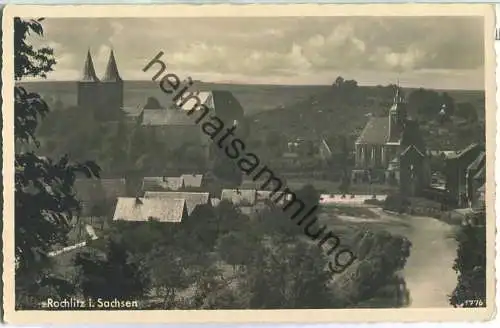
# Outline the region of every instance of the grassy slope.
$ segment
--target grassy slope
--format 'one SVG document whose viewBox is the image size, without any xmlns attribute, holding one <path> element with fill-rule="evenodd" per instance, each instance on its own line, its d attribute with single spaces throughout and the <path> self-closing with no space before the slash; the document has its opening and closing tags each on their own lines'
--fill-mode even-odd
<svg viewBox="0 0 500 328">
<path fill-rule="evenodd" d="M 347 135 L 351 144 L 359 134 L 366 123 L 367 119 L 366 115 L 372 113 L 379 115 L 388 109 L 393 95 L 377 87 L 359 87 L 359 95 L 357 104 L 347 105 L 332 93 L 330 86 L 293 86 L 216 84 L 200 82 L 194 85 L 201 90 L 229 90 L 240 100 L 247 116 L 251 116 L 251 138 L 263 138 L 272 130 L 279 131 L 289 138 L 299 137 L 316 139 L 321 136 L 328 138 L 335 135 Z M 40 93 L 48 99 L 60 99 L 66 107 L 76 104 L 76 82 L 38 82 L 36 83 L 23 83 L 29 89 Z M 125 82 L 125 93 L 124 106 L 128 108 L 139 108 L 149 96 L 156 97 L 162 104 L 168 101 L 155 83 L 148 81 Z M 478 111 L 480 119 L 484 119 L 484 91 L 475 91 L 445 90 L 449 95 L 453 97 L 456 103 L 463 102 L 471 102 Z M 440 136 L 435 134 L 438 128 L 435 124 L 423 125 L 424 135 L 431 148 L 438 149 L 450 148 L 449 144 L 439 142 Z M 455 122 L 443 130 L 441 134 L 447 135 L 452 145 L 456 144 L 457 134 L 471 134 L 471 130 L 466 127 L 456 127 L 459 122 Z M 412 89 L 404 89 L 407 95 L 411 93 Z M 458 142 L 458 148 L 463 146 Z"/>
</svg>

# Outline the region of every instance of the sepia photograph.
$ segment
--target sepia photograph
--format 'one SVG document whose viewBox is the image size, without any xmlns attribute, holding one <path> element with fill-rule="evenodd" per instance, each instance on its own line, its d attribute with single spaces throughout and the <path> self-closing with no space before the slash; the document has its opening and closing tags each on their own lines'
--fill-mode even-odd
<svg viewBox="0 0 500 328">
<path fill-rule="evenodd" d="M 495 308 L 494 258 L 495 216 L 494 208 L 495 94 L 494 67 L 494 6 L 485 5 L 302 5 L 246 6 L 174 6 L 5 6 L 2 11 L 2 54 L 4 310 L 7 322 L 89 322 L 93 320 L 151 322 L 418 321 L 491 320 Z"/>
</svg>

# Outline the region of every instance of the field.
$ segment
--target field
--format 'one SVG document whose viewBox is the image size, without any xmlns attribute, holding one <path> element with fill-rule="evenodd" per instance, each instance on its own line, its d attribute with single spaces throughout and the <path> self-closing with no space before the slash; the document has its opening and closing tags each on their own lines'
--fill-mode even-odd
<svg viewBox="0 0 500 328">
<path fill-rule="evenodd" d="M 231 91 L 242 104 L 245 110 L 247 116 L 253 115 L 258 113 L 283 107 L 288 107 L 293 104 L 304 104 L 304 101 L 310 100 L 317 96 L 321 99 L 325 93 L 331 89 L 331 86 L 323 85 L 296 86 L 290 85 L 245 85 L 204 83 L 200 82 L 195 84 L 196 88 L 200 90 L 226 90 Z M 48 81 L 46 82 L 25 82 L 21 84 L 30 90 L 38 92 L 44 96 L 59 99 L 68 107 L 76 104 L 76 82 L 68 81 Z M 155 97 L 163 104 L 162 99 L 165 95 L 158 87 L 155 83 L 148 81 L 125 81 L 124 103 L 124 107 L 129 108 L 140 108 L 140 106 L 145 104 L 147 97 Z M 475 106 L 479 108 L 481 104 L 484 106 L 484 92 L 472 90 L 445 90 L 458 102 L 470 102 Z M 361 87 L 367 90 L 374 90 L 378 87 Z M 404 89 L 409 93 L 413 90 L 411 89 Z"/>
<path fill-rule="evenodd" d="M 230 90 L 243 106 L 250 132 L 247 142 L 257 146 L 251 148 L 264 155 L 269 147 L 269 139 L 278 132 L 281 143 L 298 138 L 317 141 L 322 138 L 332 140 L 341 135 L 347 137 L 348 145 L 352 146 L 364 127 L 370 115 L 385 116 L 392 102 L 394 91 L 393 86 L 378 86 L 374 87 L 362 86 L 347 90 L 336 90 L 331 86 L 295 86 L 216 84 L 198 82 L 194 87 L 199 90 Z M 467 123 L 463 119 L 453 117 L 451 122 L 445 126 L 440 126 L 435 117 L 419 118 L 422 134 L 429 149 L 441 149 L 446 150 L 461 149 L 473 142 L 482 142 L 484 138 L 484 112 L 485 108 L 483 91 L 451 90 L 434 90 L 438 92 L 447 92 L 453 99 L 455 104 L 470 103 L 477 112 L 479 123 Z M 128 112 L 138 112 L 145 103 L 148 97 L 156 97 L 163 106 L 167 105 L 169 100 L 153 81 L 125 81 L 124 106 Z M 38 92 L 51 104 L 57 100 L 61 101 L 64 108 L 76 105 L 76 82 L 34 82 L 23 84 L 31 90 Z M 416 89 L 404 89 L 406 96 Z M 440 104 L 432 104 L 432 108 L 439 110 Z M 409 112 L 411 117 L 415 118 L 414 113 Z"/>
<path fill-rule="evenodd" d="M 231 91 L 242 104 L 245 110 L 246 115 L 251 115 L 261 112 L 292 104 L 307 98 L 312 95 L 322 91 L 327 90 L 330 86 L 291 86 L 269 85 L 247 85 L 225 84 L 195 83 L 195 87 L 201 91 L 212 90 L 226 90 Z M 125 81 L 124 88 L 124 107 L 131 110 L 138 109 L 145 104 L 148 97 L 156 97 L 162 105 L 166 105 L 165 94 L 159 89 L 157 84 L 149 81 Z M 67 107 L 76 105 L 76 95 L 77 87 L 76 82 L 62 82 L 40 82 L 22 83 L 30 90 L 38 92 L 44 96 L 60 100 Z"/>
</svg>

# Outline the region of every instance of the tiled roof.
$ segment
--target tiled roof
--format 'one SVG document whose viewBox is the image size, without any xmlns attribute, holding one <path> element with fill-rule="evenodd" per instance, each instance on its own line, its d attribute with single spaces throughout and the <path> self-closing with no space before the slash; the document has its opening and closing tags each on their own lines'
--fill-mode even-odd
<svg viewBox="0 0 500 328">
<path fill-rule="evenodd" d="M 383 145 L 387 141 L 388 131 L 388 127 L 389 121 L 387 117 L 372 117 L 368 122 L 357 140 L 357 143 L 366 144 L 378 144 Z"/>
<path fill-rule="evenodd" d="M 114 215 L 112 220 L 129 221 L 147 221 L 151 219 L 157 220 L 161 222 L 167 222 L 180 223 L 185 216 L 186 212 L 185 199 L 134 198 L 129 198 L 119 197 L 117 203 Z"/>
<path fill-rule="evenodd" d="M 203 179 L 203 175 L 201 174 L 182 174 L 181 177 L 183 181 L 185 187 L 201 187 Z"/>
<path fill-rule="evenodd" d="M 230 91 L 224 90 L 214 90 L 210 93 L 212 93 L 213 108 L 214 108 L 216 113 L 223 121 L 228 118 L 241 118 L 244 114 L 244 110 L 241 104 L 237 98 Z M 227 121 L 226 124 L 230 124 Z"/>
<path fill-rule="evenodd" d="M 184 199 L 186 202 L 187 209 L 189 216 L 197 206 L 206 204 L 210 204 L 210 197 L 208 192 L 158 192 L 150 191 L 145 193 L 144 198 L 149 199 Z"/>
<path fill-rule="evenodd" d="M 470 152 L 477 148 L 483 148 L 481 145 L 474 143 L 464 149 L 460 151 L 456 151 L 455 154 L 450 155 L 448 158 L 452 159 L 455 158 L 460 158 Z"/>
<path fill-rule="evenodd" d="M 211 109 L 213 109 L 214 108 L 213 97 L 211 92 L 205 91 L 201 92 L 199 91 L 195 93 L 199 100 L 200 100 L 200 104 L 202 104 L 206 106 Z M 177 102 L 177 105 L 179 105 L 181 110 L 184 111 L 189 111 L 193 109 L 193 106 L 197 105 L 197 102 L 195 98 L 191 98 L 183 104 L 181 106 L 182 100 L 180 97 Z M 184 112 L 183 113 L 184 115 L 188 115 Z"/>
<path fill-rule="evenodd" d="M 143 180 L 142 191 L 150 191 L 173 190 L 173 191 L 181 189 L 184 185 L 181 177 L 144 177 Z"/>
<path fill-rule="evenodd" d="M 254 205 L 256 201 L 256 195 L 257 193 L 255 189 L 223 189 L 221 195 L 221 200 L 227 200 L 232 202 L 233 204 L 238 205 L 242 204 L 243 205 Z"/>
</svg>

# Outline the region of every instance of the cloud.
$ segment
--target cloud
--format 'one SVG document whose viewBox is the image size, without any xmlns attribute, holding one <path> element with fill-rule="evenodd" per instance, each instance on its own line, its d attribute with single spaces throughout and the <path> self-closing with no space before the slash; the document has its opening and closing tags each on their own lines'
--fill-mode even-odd
<svg viewBox="0 0 500 328">
<path fill-rule="evenodd" d="M 136 18 L 72 18 L 48 19 L 44 22 L 45 39 L 32 41 L 53 47 L 58 61 L 57 70 L 80 71 L 88 48 L 92 49 L 98 75 L 102 74 L 109 55 L 110 46 L 114 49 L 120 70 L 124 79 L 142 76 L 141 71 L 145 64 L 160 51 L 164 51 L 169 67 L 178 71 L 207 75 L 248 76 L 248 80 L 266 77 L 270 80 L 280 80 L 284 78 L 309 80 L 310 76 L 363 70 L 411 75 L 420 70 L 450 70 L 475 71 L 484 66 L 483 21 L 481 17 L 319 17 L 219 18 L 202 17 L 196 18 L 156 18 L 152 19 Z"/>
</svg>

